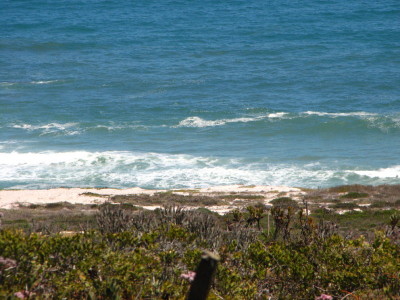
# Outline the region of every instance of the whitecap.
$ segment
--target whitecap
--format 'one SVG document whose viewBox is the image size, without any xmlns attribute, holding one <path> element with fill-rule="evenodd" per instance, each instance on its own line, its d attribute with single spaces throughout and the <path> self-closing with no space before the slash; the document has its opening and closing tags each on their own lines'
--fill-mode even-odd
<svg viewBox="0 0 400 300">
<path fill-rule="evenodd" d="M 194 117 L 189 117 L 179 122 L 179 123 L 176 127 L 198 127 L 196 128 L 211 127 L 225 125 L 226 123 L 237 122 L 244 122 L 247 120 L 231 119 L 210 120 L 206 120 L 196 116 L 192 116 Z"/>
<path fill-rule="evenodd" d="M 28 81 L 14 82 L 0 82 L 0 86 L 12 86 L 20 84 L 24 85 L 28 84 L 37 85 L 42 85 L 55 83 L 62 82 L 62 80 L 40 80 L 36 81 L 32 81 L 26 82 Z"/>
<path fill-rule="evenodd" d="M 326 112 L 310 111 L 306 111 L 301 114 L 308 115 L 326 116 L 333 117 L 362 117 L 375 116 L 378 114 L 366 112 L 348 112 L 332 113 Z"/>
<path fill-rule="evenodd" d="M 272 113 L 265 114 L 248 117 L 228 118 L 213 120 L 206 120 L 201 118 L 197 116 L 192 116 L 180 121 L 178 125 L 172 127 L 190 127 L 195 128 L 212 127 L 225 125 L 229 123 L 241 123 L 256 122 L 262 120 L 268 119 L 273 120 L 278 120 L 290 118 L 290 114 L 286 112 L 276 112 Z"/>
<path fill-rule="evenodd" d="M 333 169 L 320 163 L 300 164 L 274 163 L 264 159 L 250 163 L 245 159 L 196 156 L 184 154 L 142 153 L 123 151 L 115 151 L 95 152 L 81 151 L 59 152 L 46 151 L 25 153 L 21 152 L 0 153 L 0 181 L 3 185 L 8 182 L 10 187 L 24 185 L 28 188 L 38 187 L 45 188 L 61 186 L 102 186 L 122 188 L 135 186 L 162 189 L 204 187 L 223 185 L 243 184 L 300 186 L 313 188 L 322 186 L 353 183 L 355 179 L 359 183 L 369 184 L 393 183 L 399 181 L 395 179 L 400 175 L 400 166 L 394 166 L 386 169 L 370 170 L 355 170 Z"/>
<path fill-rule="evenodd" d="M 29 124 L 14 124 L 10 126 L 13 128 L 20 129 L 33 130 L 33 126 Z"/>
<path fill-rule="evenodd" d="M 14 82 L 0 82 L 0 86 L 12 86 L 18 83 Z"/>
<path fill-rule="evenodd" d="M 333 113 L 325 112 L 309 111 L 304 112 L 299 114 L 305 116 L 314 116 L 312 115 L 331 118 L 346 117 L 354 117 L 365 122 L 366 126 L 370 128 L 377 128 L 383 132 L 387 133 L 391 130 L 400 128 L 400 115 L 391 113 L 392 114 L 382 114 L 366 112 L 347 112 Z"/>
<path fill-rule="evenodd" d="M 275 113 L 271 113 L 267 115 L 268 118 L 275 119 L 281 119 L 288 116 L 290 114 L 286 112 L 277 112 Z"/>
<path fill-rule="evenodd" d="M 23 129 L 31 130 L 46 129 L 46 130 L 53 129 L 64 130 L 66 129 L 77 125 L 77 123 L 63 123 L 65 124 L 57 123 L 51 123 L 43 125 L 36 125 L 28 124 L 22 123 L 24 124 L 12 124 L 11 126 L 12 128 Z"/>
<path fill-rule="evenodd" d="M 114 124 L 110 125 L 101 124 L 93 127 L 89 127 L 88 129 L 93 129 L 91 128 L 98 129 L 103 129 L 109 131 L 125 130 L 126 129 L 141 130 L 148 129 L 148 126 L 143 125 L 139 124 L 124 124 L 118 125 Z"/>
<path fill-rule="evenodd" d="M 400 128 L 400 119 L 399 115 L 391 114 L 393 115 L 374 116 L 370 116 L 372 117 L 365 118 L 368 123 L 369 127 L 376 128 L 380 129 L 383 132 L 387 133 L 391 130 Z"/>
<path fill-rule="evenodd" d="M 74 127 L 75 127 L 79 124 L 77 123 L 52 123 L 41 125 L 35 125 L 23 123 L 21 124 L 11 124 L 10 126 L 11 128 L 27 130 L 28 131 L 34 131 L 38 130 L 43 131 L 39 134 L 44 135 L 53 133 L 62 132 L 67 135 L 75 135 L 80 133 L 80 131 L 78 130 L 69 130 Z"/>
<path fill-rule="evenodd" d="M 31 81 L 30 84 L 38 84 L 36 85 L 49 84 L 59 82 L 61 81 L 57 80 L 49 80 L 45 81 L 41 80 L 43 81 Z"/>
<path fill-rule="evenodd" d="M 64 152 L 49 152 L 27 153 L 14 152 L 8 153 L 0 153 L 0 182 L 12 182 L 16 185 L 26 183 L 30 186 L 95 186 L 124 187 L 135 186 L 156 188 L 205 187 L 220 185 L 245 184 L 270 185 L 284 185 L 303 186 L 332 177 L 332 171 L 326 170 L 316 170 L 315 167 L 286 165 L 270 165 L 264 162 L 248 164 L 239 159 L 193 156 L 184 154 L 138 153 L 119 151 L 93 152 L 82 151 Z"/>
<path fill-rule="evenodd" d="M 373 178 L 382 178 L 380 179 L 389 178 L 399 178 L 400 174 L 400 165 L 396 165 L 386 168 L 382 168 L 375 170 L 368 170 L 352 171 L 352 172 L 362 176 L 365 176 Z"/>
<path fill-rule="evenodd" d="M 279 118 L 283 117 L 286 113 L 273 113 L 275 114 L 270 114 L 262 116 L 249 117 L 245 117 L 226 119 L 210 120 L 206 120 L 196 116 L 189 117 L 179 122 L 177 126 L 172 127 L 190 127 L 197 128 L 210 127 L 221 126 L 230 123 L 245 123 L 259 121 L 263 119 L 269 118 L 273 119 L 274 118 Z"/>
<path fill-rule="evenodd" d="M 57 132 L 63 132 L 68 135 L 74 135 L 79 133 L 79 131 L 75 130 L 69 130 L 69 129 L 74 127 L 78 124 L 76 123 L 66 123 L 62 124 L 58 123 L 51 123 L 41 126 L 39 126 L 38 129 L 42 129 L 44 131 L 40 134 L 43 135 L 44 135 Z"/>
</svg>

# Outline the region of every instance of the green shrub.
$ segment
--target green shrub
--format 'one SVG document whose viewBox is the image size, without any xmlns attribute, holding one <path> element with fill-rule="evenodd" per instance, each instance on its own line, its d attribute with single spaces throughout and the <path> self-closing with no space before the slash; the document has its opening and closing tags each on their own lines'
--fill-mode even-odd
<svg viewBox="0 0 400 300">
<path fill-rule="evenodd" d="M 224 195 L 218 197 L 221 199 L 225 199 L 232 200 L 236 199 L 251 200 L 261 200 L 265 199 L 265 197 L 261 195 L 243 194 L 238 194 L 234 193 L 236 194 Z"/>
<path fill-rule="evenodd" d="M 285 208 L 289 207 L 298 208 L 299 206 L 297 202 L 291 198 L 289 197 L 281 197 L 279 198 L 274 199 L 269 203 L 273 204 L 274 207 L 278 207 Z"/>
<path fill-rule="evenodd" d="M 386 201 L 375 201 L 368 207 L 373 208 L 378 208 L 391 207 L 395 206 L 395 203 Z"/>
<path fill-rule="evenodd" d="M 355 184 L 356 185 L 344 185 L 332 187 L 328 189 L 329 192 L 340 193 L 360 192 L 364 190 L 368 190 L 372 189 L 372 186 L 367 186 Z"/>
<path fill-rule="evenodd" d="M 346 193 L 347 194 L 341 196 L 341 198 L 346 199 L 350 199 L 365 198 L 369 196 L 367 193 L 355 192 L 350 192 Z"/>
<path fill-rule="evenodd" d="M 74 205 L 68 202 L 57 202 L 53 203 L 49 203 L 45 204 L 44 205 L 43 207 L 48 209 L 52 209 L 69 208 L 73 208 L 74 206 Z"/>
<path fill-rule="evenodd" d="M 344 203 L 338 202 L 339 203 L 335 203 L 329 207 L 336 209 L 350 209 L 359 208 L 359 205 L 355 204 L 357 203 L 347 202 L 342 202 Z"/>
<path fill-rule="evenodd" d="M 265 206 L 249 206 L 246 212 L 235 211 L 225 218 L 201 210 L 189 211 L 173 206 L 166 207 L 154 212 L 124 210 L 122 205 L 102 205 L 97 218 L 100 230 L 45 235 L 6 229 L 0 231 L 0 299 L 11 298 L 17 291 L 27 291 L 40 299 L 183 299 L 191 284 L 180 277 L 182 273 L 195 270 L 201 256 L 201 249 L 211 249 L 220 253 L 221 259 L 210 294 L 210 299 L 315 299 L 322 291 L 339 299 L 345 298 L 349 291 L 356 298 L 362 299 L 377 296 L 389 299 L 400 298 L 400 239 L 395 234 L 388 237 L 380 231 L 370 240 L 363 238 L 345 238 L 328 231 L 331 218 L 348 227 L 363 226 L 368 222 L 389 224 L 393 233 L 398 231 L 399 217 L 395 210 L 354 212 L 343 215 L 317 212 L 322 219 L 314 219 L 291 208 L 274 207 L 271 213 L 279 239 L 275 239 L 264 232 L 246 224 L 246 217 L 264 217 Z"/>
</svg>

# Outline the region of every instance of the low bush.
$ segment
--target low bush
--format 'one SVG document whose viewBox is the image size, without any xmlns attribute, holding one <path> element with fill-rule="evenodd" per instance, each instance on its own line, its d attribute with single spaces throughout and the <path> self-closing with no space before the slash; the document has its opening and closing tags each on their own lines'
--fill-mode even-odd
<svg viewBox="0 0 400 300">
<path fill-rule="evenodd" d="M 189 288 L 189 282 L 181 278 L 181 274 L 194 270 L 200 259 L 200 248 L 207 246 L 198 235 L 181 226 L 170 224 L 148 232 L 135 233 L 131 231 L 103 234 L 94 231 L 71 236 L 27 234 L 20 231 L 4 230 L 0 233 L 0 297 L 5 298 L 12 296 L 19 292 L 28 294 L 39 299 L 144 299 L 182 299 Z M 221 256 L 221 261 L 209 299 L 221 298 L 251 299 L 272 297 L 282 299 L 313 299 L 323 292 L 341 299 L 351 292 L 354 297 L 362 298 L 367 294 L 381 295 L 380 299 L 400 297 L 400 248 L 380 232 L 371 243 L 362 238 L 347 240 L 340 236 L 334 235 L 321 239 L 315 239 L 307 245 L 295 243 L 273 242 L 264 241 L 261 237 L 249 240 L 245 251 L 236 247 L 236 239 L 226 239 L 217 249 Z"/>
<path fill-rule="evenodd" d="M 396 211 L 370 211 L 356 212 L 340 215 L 324 210 L 315 210 L 314 217 L 290 206 L 282 207 L 275 206 L 269 211 L 262 204 L 250 206 L 242 211 L 236 210 L 224 217 L 202 210 L 188 210 L 175 206 L 169 206 L 153 211 L 126 209 L 120 204 L 104 204 L 96 215 L 98 229 L 58 234 L 7 229 L 0 230 L 0 297 L 5 299 L 23 295 L 33 299 L 183 299 L 191 283 L 181 275 L 195 270 L 201 256 L 201 249 L 209 249 L 219 252 L 221 259 L 210 294 L 210 299 L 313 299 L 322 293 L 331 295 L 335 299 L 347 298 L 350 294 L 354 298 L 395 299 L 400 298 L 400 217 Z M 347 226 L 364 221 L 389 224 L 384 231 L 377 231 L 371 239 L 345 237 L 338 234 L 336 225 L 332 222 L 335 218 Z M 260 220 L 265 220 L 271 215 L 271 234 Z M 257 221 L 253 223 L 246 222 L 251 217 Z"/>
<path fill-rule="evenodd" d="M 274 207 L 280 207 L 285 208 L 289 207 L 298 208 L 299 206 L 297 202 L 291 198 L 289 197 L 279 197 L 281 198 L 277 198 L 270 201 L 271 205 L 272 203 Z"/>
<path fill-rule="evenodd" d="M 224 204 L 225 202 L 222 198 L 219 199 L 215 197 L 204 196 L 198 195 L 186 195 L 176 194 L 170 191 L 168 192 L 160 192 L 153 195 L 142 194 L 132 195 L 116 195 L 110 198 L 110 201 L 118 203 L 130 203 L 136 205 L 173 205 L 196 206 L 207 206 Z"/>
<path fill-rule="evenodd" d="M 390 207 L 394 207 L 396 206 L 394 202 L 384 201 L 375 201 L 368 207 L 373 208 L 381 208 Z"/>
<path fill-rule="evenodd" d="M 341 196 L 341 198 L 346 199 L 350 199 L 365 198 L 369 196 L 367 193 L 355 192 L 350 192 L 346 193 L 347 194 Z"/>
<path fill-rule="evenodd" d="M 355 204 L 357 203 L 349 202 L 337 202 L 330 206 L 331 208 L 338 209 L 350 209 L 359 208 L 359 205 Z"/>
<path fill-rule="evenodd" d="M 368 191 L 369 192 L 375 190 L 375 187 L 371 186 L 362 185 L 356 184 L 352 185 L 344 185 L 332 187 L 327 189 L 327 191 L 337 193 L 344 193 L 359 192 L 359 193 Z"/>
</svg>

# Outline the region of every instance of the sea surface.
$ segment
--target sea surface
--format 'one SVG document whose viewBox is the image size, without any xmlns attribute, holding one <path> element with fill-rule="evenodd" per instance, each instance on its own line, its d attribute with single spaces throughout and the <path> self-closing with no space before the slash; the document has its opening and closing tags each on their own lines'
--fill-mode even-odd
<svg viewBox="0 0 400 300">
<path fill-rule="evenodd" d="M 282 185 L 317 188 L 345 184 L 400 184 L 400 1 L 288 0 L 277 1 L 141 0 L 134 1 L 106 0 L 0 0 L 0 188 L 7 189 L 67 187 L 104 187 L 183 188 L 233 184 Z"/>
</svg>

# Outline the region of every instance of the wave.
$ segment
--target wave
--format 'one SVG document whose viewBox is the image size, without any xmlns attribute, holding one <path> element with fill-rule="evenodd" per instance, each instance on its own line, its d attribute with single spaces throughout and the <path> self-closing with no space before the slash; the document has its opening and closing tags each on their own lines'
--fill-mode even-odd
<svg viewBox="0 0 400 300">
<path fill-rule="evenodd" d="M 58 83 L 63 82 L 63 80 L 36 80 L 38 81 L 34 81 L 24 82 L 25 81 L 17 82 L 10 82 L 4 81 L 6 82 L 0 82 L 0 86 L 4 86 L 5 87 L 9 86 L 22 85 L 30 85 L 28 84 L 35 85 L 43 85 L 47 84 Z"/>
<path fill-rule="evenodd" d="M 62 124 L 58 123 L 48 123 L 50 124 L 41 125 L 21 124 L 15 124 L 10 127 L 16 128 L 32 130 L 43 129 L 55 129 L 64 130 L 67 128 L 69 128 L 77 125 L 77 123 L 66 123 Z"/>
<path fill-rule="evenodd" d="M 17 82 L 0 82 L 0 86 L 12 86 L 18 84 Z"/>
<path fill-rule="evenodd" d="M 265 117 L 263 118 L 278 119 L 284 118 L 290 115 L 288 114 L 290 113 L 284 112 L 275 112 L 277 113 L 271 113 L 269 114 Z"/>
<path fill-rule="evenodd" d="M 111 132 L 121 130 L 133 129 L 134 130 L 143 130 L 148 129 L 148 126 L 143 125 L 139 124 L 99 124 L 101 125 L 89 126 L 85 128 L 88 130 L 103 130 Z"/>
<path fill-rule="evenodd" d="M 17 141 L 13 140 L 4 141 L 0 140 L 0 151 L 3 150 L 3 151 L 7 151 L 6 149 L 14 148 L 14 149 L 16 148 L 15 145 L 19 146 L 21 144 Z M 8 151 L 10 151 L 9 149 Z"/>
<path fill-rule="evenodd" d="M 206 127 L 211 127 L 224 125 L 228 123 L 244 123 L 254 121 L 258 119 L 256 118 L 242 118 L 226 119 L 214 120 L 216 121 L 209 120 L 205 120 L 199 117 L 195 116 L 191 117 L 189 117 L 183 120 L 176 126 L 174 127 L 195 127 L 199 128 Z"/>
<path fill-rule="evenodd" d="M 289 120 L 293 122 L 300 120 L 305 120 L 306 118 L 319 117 L 325 118 L 328 120 L 334 120 L 338 118 L 346 118 L 349 120 L 360 121 L 364 122 L 364 126 L 371 128 L 376 128 L 384 132 L 387 132 L 392 129 L 400 129 L 400 114 L 386 114 L 388 115 L 366 112 L 361 111 L 359 112 L 337 112 L 337 113 L 313 111 L 306 111 L 304 112 L 295 113 L 287 112 L 274 112 L 261 115 L 241 117 L 228 119 L 228 118 L 212 120 L 208 120 L 195 116 L 188 117 L 179 122 L 179 124 L 171 127 L 176 128 L 183 127 L 194 128 L 213 127 L 226 125 L 230 123 L 243 123 L 265 121 L 263 122 L 285 121 Z M 325 122 L 325 120 L 315 120 L 316 124 L 319 122 Z"/>
<path fill-rule="evenodd" d="M 261 160 L 250 163 L 244 159 L 236 158 L 225 158 L 196 156 L 181 154 L 147 153 L 138 153 L 123 151 L 89 152 L 85 151 L 59 152 L 48 152 L 25 153 L 15 152 L 5 153 L 0 152 L 0 187 L 7 188 L 47 188 L 64 186 L 73 187 L 113 187 L 120 188 L 136 186 L 147 188 L 164 189 L 202 187 L 236 184 L 283 185 L 308 187 L 329 186 L 341 184 L 359 183 L 366 184 L 399 183 L 400 166 L 394 166 L 389 168 L 366 171 L 331 168 L 318 163 L 310 164 L 291 164 L 275 163 Z"/>
<path fill-rule="evenodd" d="M 378 178 L 382 179 L 389 178 L 399 178 L 400 176 L 400 165 L 396 165 L 386 168 L 382 168 L 375 170 L 368 170 L 352 171 L 355 173 L 359 175 L 368 177 L 373 178 Z"/>
<path fill-rule="evenodd" d="M 173 127 L 198 127 L 196 128 L 209 127 L 221 126 L 230 123 L 241 123 L 254 122 L 262 120 L 268 118 L 275 119 L 279 119 L 289 114 L 285 112 L 278 112 L 276 113 L 271 113 L 266 115 L 251 117 L 246 117 L 226 119 L 212 120 L 206 120 L 196 116 L 189 117 L 181 121 L 180 121 L 178 125 Z"/>
<path fill-rule="evenodd" d="M 28 131 L 33 131 L 40 130 L 42 131 L 40 135 L 44 135 L 56 133 L 62 133 L 68 135 L 74 135 L 79 134 L 79 130 L 70 130 L 78 125 L 78 123 L 63 123 L 65 124 L 57 123 L 51 123 L 43 125 L 34 125 L 28 124 L 22 123 L 24 124 L 14 124 L 10 125 L 11 128 L 27 130 Z"/>
<path fill-rule="evenodd" d="M 322 116 L 335 117 L 333 118 L 340 117 L 362 117 L 377 116 L 379 115 L 375 113 L 363 112 L 349 112 L 333 113 L 325 112 L 311 111 L 307 111 L 300 114 L 307 115 L 313 115 Z"/>
<path fill-rule="evenodd" d="M 51 134 L 64 135 L 70 136 L 71 135 L 78 135 L 86 132 L 97 131 L 103 131 L 112 132 L 122 130 L 145 130 L 149 128 L 149 126 L 147 126 L 135 123 L 123 123 L 119 124 L 114 122 L 112 122 L 101 124 L 92 124 L 71 122 L 69 123 L 55 123 L 42 124 L 36 125 L 24 123 L 14 123 L 7 126 L 6 127 L 28 131 L 38 131 L 40 132 L 39 136 L 47 135 Z"/>
<path fill-rule="evenodd" d="M 238 124 L 243 123 L 257 123 L 259 125 L 267 123 L 271 124 L 275 122 L 275 126 L 279 126 L 283 122 L 287 122 L 287 128 L 297 128 L 298 125 L 304 126 L 307 121 L 319 128 L 320 124 L 328 125 L 332 130 L 342 130 L 346 127 L 366 129 L 377 129 L 385 133 L 391 131 L 400 129 L 400 114 L 381 114 L 365 112 L 341 112 L 337 113 L 310 111 L 296 113 L 288 112 L 273 112 L 249 116 L 248 114 L 234 118 L 207 119 L 196 116 L 187 117 L 180 121 L 176 125 L 158 124 L 144 124 L 139 121 L 123 122 L 114 121 L 97 123 L 91 122 L 74 122 L 64 123 L 52 122 L 45 124 L 14 123 L 2 125 L 3 129 L 5 127 L 29 131 L 37 131 L 41 135 L 78 135 L 90 132 L 96 132 L 137 131 L 150 130 L 158 128 L 170 128 L 174 129 L 185 128 L 195 128 L 218 127 Z M 339 118 L 339 123 L 336 123 Z"/>
<path fill-rule="evenodd" d="M 374 128 L 378 129 L 383 132 L 387 133 L 391 130 L 395 129 L 396 130 L 400 128 L 400 114 L 396 113 L 386 114 L 382 114 L 359 111 L 361 112 L 344 112 L 334 113 L 322 112 L 308 111 L 301 114 L 312 117 L 313 116 L 325 117 L 330 119 L 343 118 L 353 119 L 362 121 L 367 128 Z"/>
<path fill-rule="evenodd" d="M 36 85 L 49 84 L 53 83 L 62 82 L 59 80 L 48 80 L 46 81 L 31 81 L 30 84 L 38 84 Z"/>
</svg>

